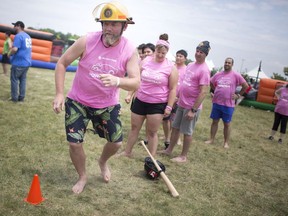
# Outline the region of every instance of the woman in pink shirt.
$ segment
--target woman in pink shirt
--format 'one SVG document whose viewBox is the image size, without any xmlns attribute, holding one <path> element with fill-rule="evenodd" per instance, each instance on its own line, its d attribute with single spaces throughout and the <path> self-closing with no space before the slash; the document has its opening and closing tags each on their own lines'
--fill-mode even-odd
<svg viewBox="0 0 288 216">
<path fill-rule="evenodd" d="M 274 112 L 274 121 L 270 136 L 269 136 L 268 140 L 273 140 L 276 133 L 281 122 L 280 131 L 280 137 L 278 141 L 279 144 L 282 144 L 284 136 L 286 133 L 287 124 L 288 120 L 288 84 L 282 88 L 278 89 L 275 93 L 278 99 Z"/>
<path fill-rule="evenodd" d="M 169 116 L 170 114 L 175 100 L 178 80 L 178 73 L 174 63 L 170 61 L 165 57 L 169 49 L 168 34 L 162 34 L 156 45 L 156 47 L 154 55 L 148 56 L 142 61 L 140 66 L 141 74 L 141 84 L 136 94 L 136 98 L 131 108 L 131 129 L 129 134 L 125 151 L 120 154 L 129 157 L 132 155 L 132 149 L 138 138 L 139 132 L 146 118 L 146 132 L 148 140 L 148 148 L 153 156 L 156 154 L 158 142 L 158 130 L 161 125 L 163 117 Z"/>
</svg>

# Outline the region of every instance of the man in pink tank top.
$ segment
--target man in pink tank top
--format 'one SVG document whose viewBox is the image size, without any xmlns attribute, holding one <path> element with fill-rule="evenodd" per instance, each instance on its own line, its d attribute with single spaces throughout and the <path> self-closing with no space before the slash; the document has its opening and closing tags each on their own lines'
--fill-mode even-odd
<svg viewBox="0 0 288 216">
<path fill-rule="evenodd" d="M 69 142 L 70 154 L 71 159 L 79 176 L 77 183 L 73 186 L 72 191 L 77 194 L 82 192 L 87 182 L 86 166 L 85 165 L 86 158 L 83 147 L 83 141 L 88 123 L 91 121 L 94 129 L 101 138 L 105 138 L 107 142 L 98 161 L 103 179 L 106 183 L 111 179 L 111 173 L 107 164 L 108 159 L 115 154 L 122 144 L 122 126 L 119 116 L 120 105 L 119 104 L 119 88 L 131 91 L 135 90 L 139 87 L 140 81 L 140 74 L 137 50 L 122 34 L 126 29 L 129 24 L 134 24 L 126 9 L 120 4 L 116 2 L 99 4 L 94 10 L 93 14 L 97 22 L 101 22 L 102 28 L 102 32 L 89 33 L 76 41 L 65 53 L 58 61 L 55 73 L 56 95 L 53 104 L 54 113 L 59 113 L 63 110 L 65 105 L 65 121 L 67 141 Z M 64 84 L 66 67 L 80 57 L 79 63 L 72 86 L 65 101 L 64 97 Z"/>
</svg>

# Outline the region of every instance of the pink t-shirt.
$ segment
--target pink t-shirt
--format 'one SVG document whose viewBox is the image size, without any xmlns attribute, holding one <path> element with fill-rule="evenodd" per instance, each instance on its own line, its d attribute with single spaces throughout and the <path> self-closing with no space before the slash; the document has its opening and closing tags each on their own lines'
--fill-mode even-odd
<svg viewBox="0 0 288 216">
<path fill-rule="evenodd" d="M 283 87 L 280 91 L 280 97 L 276 105 L 274 112 L 276 112 L 282 115 L 288 116 L 288 89 L 287 87 Z"/>
<path fill-rule="evenodd" d="M 195 62 L 188 64 L 185 72 L 182 84 L 180 88 L 179 95 L 178 105 L 186 109 L 191 109 L 200 93 L 200 87 L 205 85 L 209 86 L 210 80 L 210 71 L 206 63 L 199 64 Z M 199 107 L 199 109 L 202 109 L 202 103 Z"/>
<path fill-rule="evenodd" d="M 112 74 L 118 77 L 124 77 L 127 63 L 131 57 L 136 48 L 125 38 L 121 37 L 120 43 L 116 46 L 107 48 L 102 44 L 101 38 L 102 32 L 96 32 L 92 33 L 88 33 L 86 41 L 86 54 L 80 59 L 72 87 L 68 95 L 68 97 L 85 105 L 94 108 L 103 108 L 115 105 L 119 103 L 119 88 L 115 87 L 105 87 L 99 78 L 99 74 Z"/>
<path fill-rule="evenodd" d="M 170 60 L 166 59 L 162 62 L 155 62 L 152 56 L 148 56 L 142 61 L 141 83 L 139 88 L 137 92 L 137 98 L 142 101 L 148 103 L 164 103 L 168 101 L 169 91 L 169 78 L 172 71 L 173 64 Z"/>
<path fill-rule="evenodd" d="M 179 74 L 178 75 L 178 81 L 177 90 L 177 94 L 175 95 L 179 96 L 179 93 L 180 87 L 182 84 L 184 76 L 186 69 L 187 66 L 186 65 L 178 66 L 176 64 L 176 68 L 177 68 Z"/>
<path fill-rule="evenodd" d="M 241 75 L 241 74 L 234 71 L 226 72 L 222 71 L 217 73 L 211 78 L 211 82 L 214 86 L 215 87 L 214 94 L 212 102 L 221 105 L 229 107 L 235 107 L 235 101 L 236 100 L 232 99 L 232 94 L 234 94 L 237 86 L 241 85 L 246 82 L 244 78 Z"/>
</svg>

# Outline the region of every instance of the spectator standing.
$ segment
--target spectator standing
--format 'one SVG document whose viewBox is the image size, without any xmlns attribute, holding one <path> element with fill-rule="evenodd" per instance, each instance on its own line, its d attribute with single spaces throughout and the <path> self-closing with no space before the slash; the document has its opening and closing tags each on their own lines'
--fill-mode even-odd
<svg viewBox="0 0 288 216">
<path fill-rule="evenodd" d="M 203 41 L 196 47 L 195 58 L 196 61 L 188 64 L 186 69 L 182 84 L 179 91 L 178 107 L 176 112 L 175 119 L 172 124 L 172 130 L 171 135 L 170 144 L 166 150 L 158 152 L 161 154 L 171 155 L 174 148 L 179 138 L 181 132 L 184 134 L 184 138 L 183 142 L 182 151 L 180 155 L 176 157 L 171 159 L 174 162 L 182 163 L 187 161 L 187 157 L 192 140 L 193 131 L 194 131 L 201 112 L 202 107 L 202 103 L 209 91 L 210 74 L 210 70 L 205 62 L 205 60 L 210 50 L 210 43 L 207 41 Z"/>
<path fill-rule="evenodd" d="M 3 71 L 4 75 L 8 76 L 8 66 L 10 63 L 10 58 L 9 60 L 8 54 L 12 47 L 12 41 L 10 37 L 11 34 L 10 31 L 6 31 L 8 32 L 5 32 L 5 39 L 3 47 L 2 56 L 2 63 Z"/>
<path fill-rule="evenodd" d="M 276 133 L 278 129 L 279 125 L 281 125 L 280 128 L 280 136 L 278 140 L 278 143 L 281 144 L 283 143 L 283 140 L 286 133 L 288 118 L 288 84 L 285 85 L 285 86 L 277 90 L 276 90 L 275 94 L 278 99 L 278 101 L 275 107 L 274 114 L 274 121 L 272 129 L 270 135 L 268 139 L 271 140 L 273 140 Z"/>
<path fill-rule="evenodd" d="M 219 120 L 222 119 L 224 126 L 224 148 L 229 148 L 229 141 L 231 130 L 231 125 L 232 117 L 234 112 L 235 104 L 235 100 L 239 99 L 245 92 L 248 87 L 246 80 L 241 76 L 241 74 L 236 72 L 232 70 L 234 61 L 231 57 L 226 58 L 224 65 L 224 71 L 219 72 L 214 75 L 211 79 L 211 87 L 214 91 L 214 95 L 212 101 L 213 105 L 210 117 L 212 121 L 210 132 L 210 139 L 204 143 L 208 144 L 213 144 L 215 140 L 216 132 L 217 134 Z M 242 87 L 239 94 L 235 94 L 236 89 L 240 84 Z"/>
<path fill-rule="evenodd" d="M 173 108 L 170 115 L 168 117 L 164 118 L 163 119 L 163 123 L 162 123 L 164 134 L 164 143 L 165 149 L 169 146 L 170 142 L 171 133 L 172 129 L 171 126 L 173 119 L 174 121 L 176 110 L 177 112 L 177 103 L 179 95 L 179 90 L 183 80 L 186 69 L 186 62 L 188 54 L 185 50 L 179 50 L 176 52 L 175 65 L 176 67 L 179 75 L 178 76 L 178 82 L 176 96 L 175 102 L 173 106 Z"/>
<path fill-rule="evenodd" d="M 168 41 L 168 34 L 161 34 L 156 44 L 156 47 L 154 55 L 146 57 L 141 63 L 141 83 L 136 95 L 134 102 L 131 108 L 131 129 L 129 133 L 125 151 L 119 154 L 129 157 L 132 155 L 132 150 L 138 138 L 139 132 L 146 118 L 146 133 L 148 140 L 148 148 L 153 156 L 156 154 L 158 142 L 158 131 L 164 117 L 170 115 L 175 100 L 178 78 L 178 73 L 176 68 L 173 63 L 166 58 L 170 45 Z"/>
<path fill-rule="evenodd" d="M 11 83 L 11 100 L 14 102 L 23 102 L 26 94 L 26 79 L 28 70 L 31 65 L 32 42 L 31 38 L 24 30 L 25 26 L 22 21 L 18 21 L 12 24 L 16 32 L 12 48 L 8 54 L 9 59 L 11 55 L 11 66 L 12 64 L 10 77 Z M 19 91 L 18 89 L 19 86 Z"/>
</svg>

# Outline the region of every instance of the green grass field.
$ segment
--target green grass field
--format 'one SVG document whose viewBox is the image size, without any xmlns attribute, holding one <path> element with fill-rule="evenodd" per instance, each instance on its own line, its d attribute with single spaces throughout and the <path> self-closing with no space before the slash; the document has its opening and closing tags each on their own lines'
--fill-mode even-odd
<svg viewBox="0 0 288 216">
<path fill-rule="evenodd" d="M 42 215 L 74 215 L 104 216 L 117 215 L 147 215 L 151 216 L 166 215 L 196 215 L 211 216 L 252 215 L 281 216 L 288 215 L 288 160 L 287 137 L 283 145 L 279 145 L 276 140 L 272 142 L 266 139 L 272 126 L 274 113 L 241 106 L 236 108 L 233 120 L 231 141 L 229 150 L 223 149 L 223 127 L 220 123 L 215 145 L 207 145 L 203 142 L 209 137 L 210 123 L 211 98 L 207 98 L 204 102 L 204 108 L 193 136 L 194 140 L 189 155 L 189 162 L 184 164 L 171 163 L 168 157 L 162 156 L 155 157 L 166 165 L 166 174 L 180 194 L 179 198 L 173 198 L 162 180 L 153 181 L 146 179 L 144 171 L 144 158 L 148 155 L 141 145 L 134 145 L 134 159 L 113 157 L 109 162 L 112 173 L 112 180 L 107 184 L 102 181 L 97 163 L 105 141 L 89 131 L 85 138 L 85 149 L 87 157 L 87 171 L 89 175 L 89 180 L 83 193 L 79 195 L 73 195 L 71 188 L 78 178 L 70 159 L 64 129 L 64 112 L 56 116 L 52 109 L 52 102 L 55 94 L 54 77 L 54 71 L 35 68 L 29 68 L 27 84 L 27 94 L 25 102 L 15 104 L 9 101 L 10 93 L 10 82 L 9 77 L 5 77 L 1 67 L 0 72 L 0 123 L 1 127 L 0 176 L 1 187 L 0 200 L 0 215 L 15 215 L 19 216 Z M 34 174 L 38 174 L 40 179 L 42 195 L 47 200 L 36 206 L 23 201 L 29 191 Z M 122 117 L 124 132 L 123 148 L 125 147 L 130 125 L 130 114 L 129 105 L 125 104 L 123 99 L 126 94 L 123 90 L 122 95 Z M 66 73 L 66 91 L 68 90 L 74 77 L 74 73 Z M 163 148 L 163 131 L 159 130 L 159 149 Z M 181 151 L 181 146 L 177 146 L 173 155 L 177 155 Z"/>
</svg>

